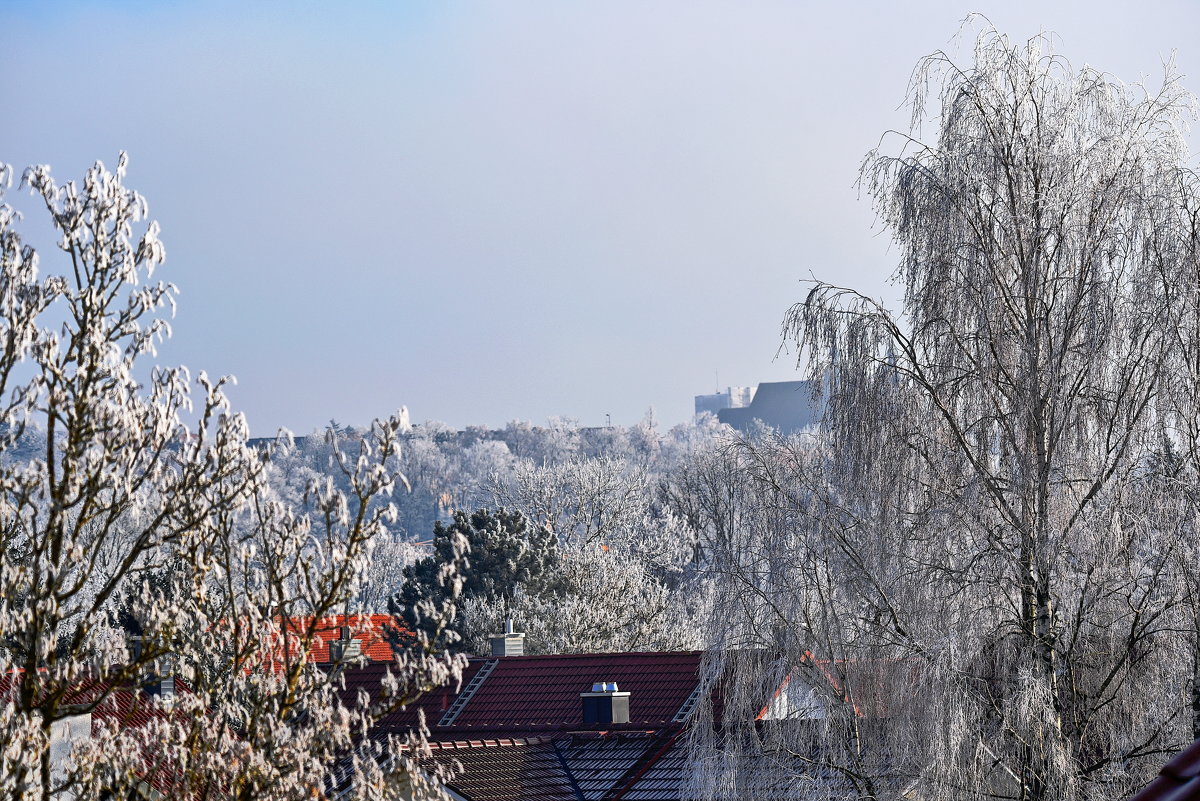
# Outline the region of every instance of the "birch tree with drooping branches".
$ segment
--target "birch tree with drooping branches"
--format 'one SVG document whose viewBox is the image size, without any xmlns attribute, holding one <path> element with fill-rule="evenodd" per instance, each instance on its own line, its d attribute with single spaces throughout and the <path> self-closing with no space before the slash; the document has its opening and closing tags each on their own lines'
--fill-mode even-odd
<svg viewBox="0 0 1200 801">
<path fill-rule="evenodd" d="M 719 623 L 718 649 L 743 641 L 761 645 L 714 658 L 712 669 L 753 712 L 782 680 L 818 663 L 848 674 L 826 685 L 825 717 L 816 725 L 782 721 L 739 732 L 728 702 L 724 712 L 727 743 L 757 743 L 740 759 L 723 758 L 711 728 L 697 727 L 694 745 L 706 796 L 726 796 L 768 751 L 798 780 L 820 768 L 837 777 L 844 797 L 1099 799 L 1127 797 L 1193 735 L 1196 616 L 1183 614 L 1189 591 L 1194 604 L 1195 525 L 1183 526 L 1180 480 L 1166 481 L 1164 453 L 1198 452 L 1177 430 L 1196 419 L 1195 360 L 1196 186 L 1183 131 L 1195 105 L 1168 64 L 1160 87 L 1130 86 L 1092 68 L 1074 69 L 1044 36 L 1017 43 L 989 28 L 980 32 L 967 67 L 938 52 L 922 60 L 913 75 L 910 132 L 888 135 L 863 163 L 861 181 L 898 248 L 902 313 L 851 290 L 820 282 L 787 315 L 783 330 L 823 393 L 824 423 L 809 447 L 778 452 L 747 443 L 745 454 L 763 496 L 787 512 L 788 524 L 740 532 L 720 569 L 735 616 Z M 891 709 L 870 723 L 864 708 Z M 767 646 L 751 635 L 777 633 Z"/>
</svg>

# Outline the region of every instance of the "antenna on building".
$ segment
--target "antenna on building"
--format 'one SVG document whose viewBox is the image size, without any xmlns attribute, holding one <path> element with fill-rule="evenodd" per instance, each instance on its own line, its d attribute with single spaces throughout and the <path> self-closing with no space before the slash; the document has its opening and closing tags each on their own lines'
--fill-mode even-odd
<svg viewBox="0 0 1200 801">
<path fill-rule="evenodd" d="M 719 371 L 714 369 L 714 375 L 715 385 L 714 394 L 719 394 L 720 392 Z"/>
</svg>

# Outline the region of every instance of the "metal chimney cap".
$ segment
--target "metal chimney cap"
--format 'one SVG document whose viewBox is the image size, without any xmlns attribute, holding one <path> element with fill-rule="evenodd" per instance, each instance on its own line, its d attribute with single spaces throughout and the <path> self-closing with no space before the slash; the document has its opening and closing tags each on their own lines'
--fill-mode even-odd
<svg viewBox="0 0 1200 801">
<path fill-rule="evenodd" d="M 592 688 L 592 692 L 595 693 L 618 692 L 618 686 L 616 682 L 594 682 Z"/>
</svg>

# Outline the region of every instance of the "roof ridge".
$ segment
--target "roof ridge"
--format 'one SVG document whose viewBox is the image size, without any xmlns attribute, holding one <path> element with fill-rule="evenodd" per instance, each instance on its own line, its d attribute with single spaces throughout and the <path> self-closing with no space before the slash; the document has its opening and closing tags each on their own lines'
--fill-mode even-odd
<svg viewBox="0 0 1200 801">
<path fill-rule="evenodd" d="M 516 737 L 465 739 L 430 741 L 428 744 L 431 749 L 438 750 L 451 750 L 475 748 L 520 747 L 540 745 L 553 742 L 553 738 L 533 736 L 534 737 Z"/>
<path fill-rule="evenodd" d="M 603 652 L 560 654 L 525 654 L 517 656 L 492 657 L 479 655 L 468 658 L 473 661 L 490 661 L 494 659 L 502 659 L 506 661 L 519 660 L 550 659 L 607 658 L 625 656 L 640 656 L 673 657 L 696 655 L 704 655 L 704 650 L 682 650 L 678 651 L 643 651 L 621 652 Z"/>
</svg>

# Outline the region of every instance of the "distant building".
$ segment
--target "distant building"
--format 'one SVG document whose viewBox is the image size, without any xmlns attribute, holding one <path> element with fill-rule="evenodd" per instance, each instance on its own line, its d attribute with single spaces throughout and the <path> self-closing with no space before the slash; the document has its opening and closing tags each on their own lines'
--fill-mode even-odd
<svg viewBox="0 0 1200 801">
<path fill-rule="evenodd" d="M 756 390 L 751 387 L 727 387 L 726 391 L 713 394 L 694 396 L 696 415 L 706 412 L 716 415 L 723 409 L 743 408 L 749 406 L 753 399 Z"/>
<path fill-rule="evenodd" d="M 742 432 L 749 432 L 756 420 L 785 434 L 791 434 L 816 425 L 820 416 L 813 399 L 813 381 L 789 381 L 785 382 L 762 382 L 751 394 L 751 400 L 748 404 L 721 408 L 716 411 L 719 420 Z M 701 397 L 723 397 L 718 396 L 697 396 L 696 400 L 698 413 Z"/>
</svg>

